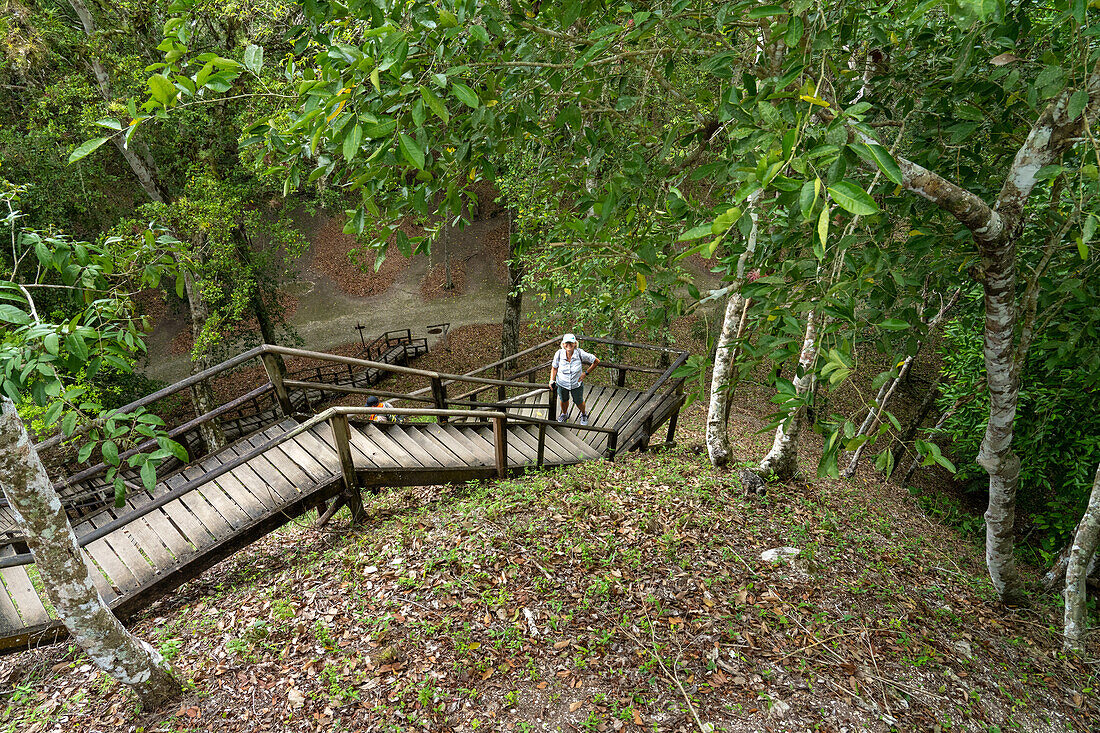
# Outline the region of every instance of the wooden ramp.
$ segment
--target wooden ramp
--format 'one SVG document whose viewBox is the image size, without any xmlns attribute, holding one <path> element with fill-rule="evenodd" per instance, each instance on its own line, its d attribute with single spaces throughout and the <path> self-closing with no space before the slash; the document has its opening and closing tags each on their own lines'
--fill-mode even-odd
<svg viewBox="0 0 1100 733">
<path fill-rule="evenodd" d="M 629 448 L 646 446 L 659 425 L 668 421 L 671 441 L 681 400 L 682 379 L 671 378 L 687 353 L 664 368 L 617 364 L 617 385 L 591 385 L 585 389 L 590 424 L 579 426 L 576 406 L 566 423 L 557 423 L 554 396 L 542 383 L 521 380 L 549 367 L 549 360 L 540 357 L 534 366 L 500 379 L 477 375 L 501 362 L 463 375 L 448 375 L 391 364 L 264 345 L 205 372 L 214 375 L 252 358 L 283 354 L 425 378 L 431 387 L 389 396 L 430 407 L 402 408 L 329 407 L 317 415 L 304 414 L 289 398 L 288 388 L 316 389 L 318 399 L 381 392 L 319 372 L 318 382 L 285 379 L 273 368 L 266 389 L 278 395 L 283 416 L 274 410 L 268 426 L 162 477 L 151 492 L 132 485 L 123 507 L 99 504 L 72 521 L 92 578 L 107 604 L 125 619 L 223 559 L 305 512 L 341 502 L 357 507 L 361 488 L 377 491 L 389 486 L 430 485 L 493 478 L 614 456 Z M 49 603 L 32 558 L 20 536 L 0 537 L 0 654 L 61 640 L 67 634 Z M 122 412 L 151 403 L 185 389 L 203 375 L 196 375 L 123 408 Z M 646 391 L 623 386 L 630 369 L 647 378 L 660 375 Z M 217 408 L 182 427 L 225 416 L 225 408 Z M 476 389 L 450 398 L 447 390 L 464 383 Z M 555 346 L 550 340 L 519 355 Z M 496 401 L 485 401 L 490 392 L 497 392 Z M 632 346 L 665 352 L 660 347 Z M 383 412 L 390 422 L 377 421 Z"/>
</svg>

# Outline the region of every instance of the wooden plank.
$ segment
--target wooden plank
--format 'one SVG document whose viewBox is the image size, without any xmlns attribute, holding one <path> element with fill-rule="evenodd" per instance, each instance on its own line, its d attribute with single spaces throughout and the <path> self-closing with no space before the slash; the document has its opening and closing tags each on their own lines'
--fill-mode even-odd
<svg viewBox="0 0 1100 733">
<path fill-rule="evenodd" d="M 399 444 L 415 461 L 414 466 L 435 467 L 443 467 L 443 464 L 430 454 L 414 437 L 397 425 L 389 425 L 382 428 L 383 432 L 395 442 Z M 414 428 L 411 432 L 416 432 Z"/>
<path fill-rule="evenodd" d="M 197 490 L 218 512 L 229 524 L 234 530 L 248 522 L 252 516 L 248 510 L 240 505 L 234 497 L 229 494 L 215 480 L 200 486 Z M 185 469 L 182 474 L 185 479 L 189 480 L 197 478 L 205 472 L 197 466 L 192 466 Z"/>
<path fill-rule="evenodd" d="M 468 437 L 465 432 L 451 425 L 431 426 L 437 428 L 451 440 L 455 446 L 461 448 L 469 457 L 470 465 L 481 466 L 493 466 L 495 459 L 486 446 L 475 442 Z"/>
<path fill-rule="evenodd" d="M 509 443 L 509 465 L 517 466 L 530 465 L 534 466 L 537 462 L 537 436 L 528 441 L 531 436 L 522 424 L 510 423 L 508 427 Z"/>
<path fill-rule="evenodd" d="M 102 578 L 102 574 L 106 572 L 107 577 L 105 585 L 109 588 L 116 587 L 123 593 L 136 589 L 140 585 L 140 581 L 119 558 L 110 545 L 106 542 L 106 538 L 101 538 L 82 548 L 88 557 L 89 572 L 93 572 Z M 109 602 L 111 598 L 105 594 L 103 598 Z M 93 570 L 92 560 L 98 568 Z M 111 591 L 110 596 L 118 595 Z M 99 592 L 103 593 L 102 586 Z"/>
<path fill-rule="evenodd" d="M 262 454 L 255 457 L 231 472 L 243 484 L 247 486 L 252 494 L 258 496 L 263 496 L 265 503 L 269 503 L 276 511 L 284 504 L 295 497 L 297 493 L 294 489 L 266 458 Z M 246 455 L 251 448 L 247 446 L 234 446 L 230 449 L 242 455 Z"/>
<path fill-rule="evenodd" d="M 146 557 L 149 563 L 158 570 L 170 566 L 174 561 L 174 554 L 186 554 L 191 551 L 191 546 L 170 523 L 167 516 L 159 509 L 139 518 L 131 521 L 122 529 L 129 534 L 132 541 Z M 121 517 L 141 504 L 151 501 L 147 494 L 133 494 L 126 502 L 132 506 L 121 509 L 110 509 L 106 514 L 112 519 Z M 170 552 L 168 542 L 172 543 Z"/>
<path fill-rule="evenodd" d="M 470 465 L 470 458 L 461 452 L 461 449 L 455 449 L 451 447 L 452 442 L 445 434 L 441 437 L 428 431 L 426 425 L 420 425 L 410 431 L 423 447 L 431 452 L 434 457 L 446 466 L 451 467 L 458 467 Z"/>
<path fill-rule="evenodd" d="M 33 586 L 27 573 L 27 566 L 17 566 L 0 569 L 0 576 L 21 616 L 24 626 L 33 626 L 51 621 L 49 614 Z M 6 548 L 7 552 L 13 552 L 10 548 Z"/>
<path fill-rule="evenodd" d="M 408 452 L 399 442 L 395 441 L 380 424 L 372 424 L 364 430 L 364 435 L 374 442 L 378 447 L 390 456 L 401 466 L 407 468 L 413 468 L 419 465 L 418 459 Z"/>
<path fill-rule="evenodd" d="M 315 480 L 304 471 L 297 463 L 281 450 L 274 447 L 264 452 L 262 456 L 268 460 L 298 493 L 309 493 L 316 484 Z M 260 447 L 270 439 L 262 434 L 255 434 L 248 441 L 255 447 Z"/>
<path fill-rule="evenodd" d="M 555 426 L 547 426 L 545 436 L 546 454 L 544 458 L 545 463 L 551 465 L 560 465 L 576 462 L 576 447 L 572 442 L 563 437 L 571 432 L 567 428 Z"/>
<path fill-rule="evenodd" d="M 9 590 L 5 587 L 0 587 L 0 634 L 6 635 L 24 628 L 24 625 L 12 600 L 11 599 Z"/>
<path fill-rule="evenodd" d="M 89 575 L 104 601 L 108 603 L 120 595 L 120 591 L 116 590 L 113 582 L 102 567 L 98 564 L 89 548 L 90 547 L 83 548 L 85 563 Z M 105 549 L 105 545 L 99 545 L 99 549 Z"/>
<path fill-rule="evenodd" d="M 324 481 L 329 479 L 334 475 L 334 471 L 312 454 L 310 450 L 305 449 L 302 443 L 298 442 L 296 437 L 278 445 L 277 448 L 288 455 L 299 467 L 315 481 Z M 272 439 L 297 428 L 298 424 L 292 421 L 285 421 L 276 426 L 272 426 L 263 433 Z"/>
<path fill-rule="evenodd" d="M 189 493 L 164 506 L 167 509 L 178 502 L 181 509 L 189 510 L 189 517 L 193 514 L 192 521 L 187 522 L 192 526 L 188 532 L 189 539 L 198 549 L 210 544 L 212 540 L 222 537 L 233 530 L 232 526 L 201 493 L 198 489 L 192 489 Z M 186 477 L 178 474 L 163 482 L 170 488 L 175 488 L 187 482 Z M 170 516 L 174 516 L 185 513 L 181 511 Z"/>
<path fill-rule="evenodd" d="M 188 544 L 198 547 L 208 543 L 212 536 L 211 532 L 201 523 L 189 509 L 185 503 L 178 499 L 162 506 L 161 511 L 171 519 L 172 524 L 186 540 Z M 135 508 L 148 501 L 148 495 L 143 492 L 133 492 Z M 154 496 L 161 496 L 173 487 L 165 482 L 158 482 Z M 169 545 L 169 549 L 176 550 L 176 545 Z M 180 480 L 176 485 L 184 482 Z"/>
<path fill-rule="evenodd" d="M 302 448 L 308 452 L 333 476 L 339 473 L 339 461 L 334 449 L 324 442 L 317 432 L 317 427 L 297 436 L 295 440 Z"/>
<path fill-rule="evenodd" d="M 554 439 L 561 447 L 559 451 L 563 463 L 574 463 L 580 460 L 599 458 L 600 451 L 568 430 L 556 427 L 547 427 L 547 441 Z"/>
<path fill-rule="evenodd" d="M 342 475 L 343 468 L 340 466 L 336 443 L 331 426 L 326 423 L 317 426 L 311 431 L 316 438 L 323 441 L 330 451 L 337 456 L 337 461 L 334 473 L 338 475 Z M 355 445 L 351 445 L 353 461 L 357 457 L 364 467 L 372 465 L 366 454 L 361 452 Z"/>
<path fill-rule="evenodd" d="M 100 542 L 105 542 L 124 565 L 139 585 L 149 578 L 153 576 L 155 572 L 147 558 L 141 554 L 129 535 L 124 532 L 117 531 L 88 546 L 94 545 Z M 106 514 L 98 514 L 89 518 L 88 523 L 91 527 L 97 528 L 109 523 L 112 518 Z M 118 579 L 112 575 L 112 579 L 123 588 Z M 124 575 L 120 569 L 119 574 Z"/>
<path fill-rule="evenodd" d="M 384 450 L 375 439 L 382 433 L 372 424 L 352 426 L 352 440 L 358 448 L 370 461 L 375 468 L 398 468 L 402 465 L 399 461 Z"/>
</svg>

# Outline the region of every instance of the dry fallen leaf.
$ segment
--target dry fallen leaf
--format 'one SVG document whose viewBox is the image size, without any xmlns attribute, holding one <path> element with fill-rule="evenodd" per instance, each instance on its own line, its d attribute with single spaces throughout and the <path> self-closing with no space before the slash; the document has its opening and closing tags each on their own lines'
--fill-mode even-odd
<svg viewBox="0 0 1100 733">
<path fill-rule="evenodd" d="M 580 700 L 573 703 L 569 706 L 569 712 L 575 712 L 582 706 L 584 701 Z"/>
<path fill-rule="evenodd" d="M 288 692 L 288 701 L 292 707 L 302 707 L 305 703 L 305 697 L 302 692 L 295 688 L 291 688 Z"/>
<path fill-rule="evenodd" d="M 643 726 L 644 722 L 642 718 L 637 710 L 632 708 L 633 720 L 634 724 L 639 726 Z"/>
</svg>

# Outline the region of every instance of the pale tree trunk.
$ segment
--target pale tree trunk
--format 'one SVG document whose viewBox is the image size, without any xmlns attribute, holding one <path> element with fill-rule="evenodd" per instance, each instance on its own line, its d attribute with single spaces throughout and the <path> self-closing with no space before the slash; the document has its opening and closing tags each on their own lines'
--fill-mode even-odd
<svg viewBox="0 0 1100 733">
<path fill-rule="evenodd" d="M 745 271 L 755 252 L 758 233 L 758 214 L 755 209 L 761 197 L 761 192 L 755 192 L 748 199 L 752 224 L 745 251 L 739 257 L 733 282 L 729 285 L 730 293 L 726 305 L 721 330 L 716 347 L 710 393 L 705 441 L 711 463 L 716 467 L 723 467 L 729 462 L 730 450 L 728 431 L 729 402 L 733 399 L 730 387 L 735 364 L 735 349 L 746 304 L 741 292 L 746 277 Z"/>
<path fill-rule="evenodd" d="M 1086 605 L 1087 595 L 1086 582 L 1089 566 L 1095 555 L 1097 547 L 1100 542 L 1100 467 L 1098 467 L 1085 514 L 1078 526 L 1074 538 L 1066 572 L 1064 624 L 1064 650 L 1078 654 L 1083 654 L 1087 623 Z"/>
<path fill-rule="evenodd" d="M 889 401 L 898 387 L 906 378 L 915 360 L 917 353 L 907 357 L 903 362 L 898 374 L 895 378 L 884 383 L 878 394 L 856 436 L 870 435 L 878 429 L 882 422 L 882 416 Z M 956 304 L 961 294 L 961 289 L 957 289 L 946 303 L 945 302 L 928 324 L 928 339 L 931 337 L 945 316 Z M 866 441 L 859 445 L 852 455 L 849 465 L 841 472 L 841 476 L 848 478 L 854 475 L 863 451 L 870 441 Z"/>
<path fill-rule="evenodd" d="M 928 200 L 949 213 L 970 230 L 981 254 L 982 269 L 979 277 L 984 289 L 985 322 L 982 339 L 991 409 L 977 462 L 990 474 L 990 495 L 986 518 L 986 559 L 991 581 L 1002 602 L 1019 602 L 1023 595 L 1022 582 L 1015 565 L 1014 550 L 1015 501 L 1021 461 L 1011 448 L 1021 372 L 1031 334 L 1027 323 L 1021 331 L 1020 343 L 1016 343 L 1017 312 L 1016 293 L 1016 245 L 1024 224 L 1024 213 L 1040 169 L 1056 162 L 1100 117 L 1100 58 L 1088 74 L 1084 88 L 1088 98 L 1084 111 L 1071 118 L 1068 111 L 1070 97 L 1076 90 L 1068 87 L 1052 100 L 1037 120 L 1014 158 L 994 206 L 943 177 L 905 159 L 899 158 L 904 188 Z"/>
<path fill-rule="evenodd" d="M 0 404 L 0 487 L 27 542 L 51 602 L 73 638 L 96 664 L 108 674 L 134 690 L 145 707 L 155 709 L 181 694 L 182 689 L 160 653 L 128 632 L 108 608 L 91 579 L 88 566 L 58 496 L 11 400 L 5 397 Z"/>
<path fill-rule="evenodd" d="M 112 142 L 126 161 L 145 192 L 154 202 L 163 203 L 169 198 L 159 182 L 153 159 L 144 145 L 138 145 L 144 155 L 126 144 L 122 134 L 111 135 Z M 110 77 L 106 69 L 90 49 L 87 60 L 95 80 L 96 86 L 104 100 L 111 102 Z M 69 4 L 77 15 L 88 38 L 93 40 L 98 31 L 94 18 L 82 0 L 69 0 Z"/>
<path fill-rule="evenodd" d="M 772 448 L 759 465 L 757 471 L 762 474 L 774 474 L 775 478 L 781 481 L 791 480 L 797 471 L 798 465 L 798 442 L 806 409 L 805 404 L 800 404 L 787 419 L 777 427 Z M 820 316 L 816 313 L 810 313 L 798 365 L 798 373 L 793 381 L 796 398 L 801 399 L 812 389 L 815 379 L 815 365 L 817 354 L 817 342 Z"/>
<path fill-rule="evenodd" d="M 519 335 L 523 295 L 522 291 L 524 271 L 516 240 L 512 231 L 512 217 L 510 209 L 507 214 L 509 254 L 508 264 L 509 288 L 505 298 L 502 326 L 501 358 L 506 358 L 519 351 Z M 505 368 L 511 370 L 518 370 L 518 361 L 512 360 L 506 363 Z"/>
<path fill-rule="evenodd" d="M 185 293 L 189 304 L 193 337 L 196 343 L 199 341 L 207 316 L 205 300 L 195 282 L 187 263 L 177 260 L 184 277 Z M 209 380 L 202 380 L 189 387 L 195 414 L 200 416 L 213 410 L 217 404 Z M 208 454 L 213 453 L 225 447 L 227 441 L 216 419 L 201 423 L 199 430 Z M 190 373 L 194 375 L 212 366 L 206 354 L 196 357 L 192 354 Z"/>
</svg>

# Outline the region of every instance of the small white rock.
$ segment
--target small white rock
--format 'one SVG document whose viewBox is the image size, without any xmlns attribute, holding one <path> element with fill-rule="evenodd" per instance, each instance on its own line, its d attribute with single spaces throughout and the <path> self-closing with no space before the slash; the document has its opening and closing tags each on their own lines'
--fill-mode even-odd
<svg viewBox="0 0 1100 733">
<path fill-rule="evenodd" d="M 776 700 L 772 705 L 769 713 L 771 717 L 778 719 L 785 718 L 791 711 L 791 706 L 787 703 L 781 700 Z"/>
<path fill-rule="evenodd" d="M 802 553 L 800 549 L 792 547 L 779 547 L 764 551 L 761 555 L 761 559 L 765 562 L 772 563 L 776 563 L 784 559 L 792 559 L 797 557 Z"/>
</svg>

